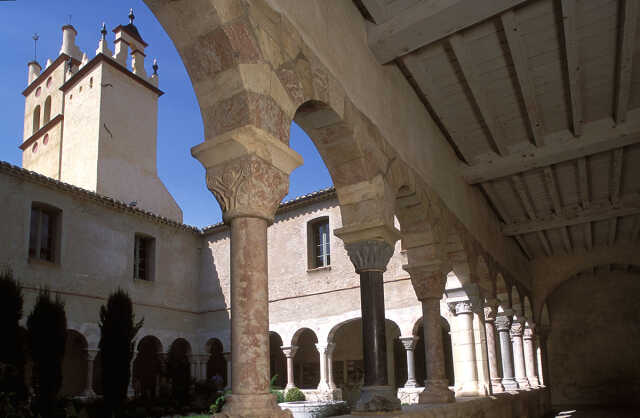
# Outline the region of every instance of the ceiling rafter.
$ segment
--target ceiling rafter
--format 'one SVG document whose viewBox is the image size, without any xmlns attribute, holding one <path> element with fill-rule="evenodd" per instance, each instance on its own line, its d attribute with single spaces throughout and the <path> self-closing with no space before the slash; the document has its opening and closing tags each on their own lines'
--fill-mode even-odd
<svg viewBox="0 0 640 418">
<path fill-rule="evenodd" d="M 579 55 L 578 40 L 576 32 L 577 21 L 576 23 L 576 0 L 561 0 L 562 18 L 562 26 L 564 37 L 563 43 L 569 92 L 573 132 L 576 137 L 582 135 L 582 120 L 583 116 L 582 107 L 583 106 L 581 89 L 582 83 L 581 67 Z"/>
<path fill-rule="evenodd" d="M 543 172 L 543 178 L 549 194 L 551 198 L 555 215 L 558 216 L 563 216 L 564 213 L 559 194 L 559 190 L 556 183 L 552 166 L 547 166 Z M 560 230 L 565 250 L 568 254 L 573 250 L 570 237 L 566 226 L 561 226 Z"/>
<path fill-rule="evenodd" d="M 584 224 L 584 236 L 585 246 L 587 250 L 591 250 L 593 247 L 592 226 L 591 222 L 589 221 Z"/>
<path fill-rule="evenodd" d="M 617 123 L 622 123 L 626 120 L 629 97 L 631 89 L 631 79 L 633 56 L 635 45 L 635 40 L 637 27 L 638 5 L 637 0 L 622 0 L 620 22 L 620 32 L 618 38 L 618 44 L 617 67 L 614 108 L 615 119 Z"/>
<path fill-rule="evenodd" d="M 615 217 L 610 220 L 609 226 L 608 245 L 612 247 L 615 243 L 617 232 L 618 217 Z"/>
<path fill-rule="evenodd" d="M 563 131 L 546 136 L 544 141 L 547 145 L 524 152 L 516 153 L 484 163 L 470 166 L 464 165 L 461 171 L 463 176 L 468 183 L 473 184 L 508 176 L 513 174 L 564 162 L 630 145 L 640 143 L 640 107 L 628 112 L 627 123 L 616 125 L 614 120 L 610 117 L 585 124 L 583 136 L 579 139 L 575 139 L 569 131 Z"/>
<path fill-rule="evenodd" d="M 618 148 L 613 151 L 612 160 L 612 171 L 610 179 L 609 190 L 610 198 L 612 205 L 617 205 L 620 199 L 621 185 L 623 165 L 623 156 L 624 148 Z"/>
<path fill-rule="evenodd" d="M 508 154 L 506 137 L 504 127 L 499 119 L 493 110 L 495 107 L 491 105 L 487 92 L 477 71 L 477 67 L 474 62 L 469 52 L 462 35 L 456 33 L 449 38 L 449 43 L 458 62 L 466 83 L 471 91 L 471 95 L 480 113 L 482 118 L 490 133 L 492 142 L 496 149 L 498 154 L 504 156 Z"/>
<path fill-rule="evenodd" d="M 586 157 L 582 157 L 577 160 L 577 181 L 581 204 L 583 209 L 587 209 L 590 205 L 589 175 Z"/>
<path fill-rule="evenodd" d="M 522 205 L 531 221 L 535 221 L 538 219 L 528 193 L 527 187 L 520 175 L 514 175 L 512 178 L 512 183 Z M 552 250 L 544 231 L 537 231 L 536 234 L 547 256 L 552 255 Z"/>
<path fill-rule="evenodd" d="M 636 196 L 632 196 L 621 200 L 619 207 L 615 207 L 608 201 L 594 203 L 587 209 L 565 209 L 565 216 L 555 216 L 551 218 L 512 224 L 503 226 L 503 232 L 507 235 L 519 235 L 539 231 L 558 228 L 604 220 L 614 217 L 620 217 L 640 214 L 640 199 Z"/>
<path fill-rule="evenodd" d="M 383 1 L 379 0 L 360 0 L 365 7 L 373 19 L 375 20 L 376 24 L 380 24 L 390 19 L 390 16 L 388 10 Z"/>
<path fill-rule="evenodd" d="M 509 51 L 517 78 L 519 87 L 525 106 L 526 115 L 533 138 L 533 143 L 537 146 L 542 146 L 544 143 L 544 127 L 537 101 L 534 86 L 529 68 L 528 57 L 525 44 L 520 34 L 520 29 L 517 22 L 514 10 L 509 10 L 500 16 L 503 28 L 507 41 Z"/>
</svg>

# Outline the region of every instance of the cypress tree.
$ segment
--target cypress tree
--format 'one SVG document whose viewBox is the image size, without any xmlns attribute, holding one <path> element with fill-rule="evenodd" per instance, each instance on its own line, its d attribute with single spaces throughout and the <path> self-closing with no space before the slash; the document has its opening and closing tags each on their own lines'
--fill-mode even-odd
<svg viewBox="0 0 640 418">
<path fill-rule="evenodd" d="M 49 291 L 45 289 L 40 292 L 34 307 L 27 320 L 29 347 L 34 365 L 33 376 L 33 386 L 36 397 L 34 406 L 37 413 L 45 417 L 53 416 L 57 396 L 62 384 L 62 368 L 66 339 L 67 322 L 64 304 L 58 297 L 52 299 Z"/>
<path fill-rule="evenodd" d="M 26 398 L 26 388 L 24 382 L 24 366 L 25 362 L 24 349 L 25 341 L 18 323 L 22 317 L 24 301 L 20 285 L 13 277 L 12 269 L 5 269 L 0 272 L 0 335 L 4 336 L 4 340 L 0 347 L 0 362 L 3 371 L 0 380 L 0 391 L 8 394 L 12 392 L 19 402 Z"/>
<path fill-rule="evenodd" d="M 111 414 L 118 413 L 121 409 L 126 399 L 128 386 L 130 378 L 130 365 L 133 355 L 133 341 L 138 331 L 142 327 L 143 319 L 136 323 L 131 300 L 127 294 L 121 288 L 109 296 L 106 306 L 100 307 L 100 323 L 101 337 L 99 345 L 102 368 L 103 393 L 106 406 Z"/>
</svg>

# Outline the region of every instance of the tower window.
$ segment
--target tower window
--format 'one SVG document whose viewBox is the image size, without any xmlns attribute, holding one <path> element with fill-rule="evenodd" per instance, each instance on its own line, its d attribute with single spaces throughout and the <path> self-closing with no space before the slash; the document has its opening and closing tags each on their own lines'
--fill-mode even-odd
<svg viewBox="0 0 640 418">
<path fill-rule="evenodd" d="M 307 230 L 308 232 L 308 268 L 313 269 L 322 267 L 326 267 L 330 265 L 330 247 L 329 224 L 329 217 L 323 217 L 309 221 Z"/>
<path fill-rule="evenodd" d="M 154 279 L 155 251 L 155 238 L 140 234 L 135 234 L 134 257 L 134 279 L 140 280 L 153 281 Z"/>
<path fill-rule="evenodd" d="M 49 77 L 46 82 L 46 87 L 49 88 L 51 86 L 52 82 L 52 77 Z"/>
<path fill-rule="evenodd" d="M 29 243 L 29 258 L 43 260 L 53 262 L 57 262 L 59 244 L 61 211 L 59 209 L 46 205 L 38 203 L 34 203 L 31 209 L 31 213 Z"/>
<path fill-rule="evenodd" d="M 39 105 L 34 108 L 33 115 L 33 134 L 34 134 L 39 130 L 40 126 L 40 105 Z"/>
<path fill-rule="evenodd" d="M 51 96 L 48 96 L 45 101 L 44 108 L 43 121 L 43 125 L 49 122 L 50 121 L 51 107 Z"/>
</svg>

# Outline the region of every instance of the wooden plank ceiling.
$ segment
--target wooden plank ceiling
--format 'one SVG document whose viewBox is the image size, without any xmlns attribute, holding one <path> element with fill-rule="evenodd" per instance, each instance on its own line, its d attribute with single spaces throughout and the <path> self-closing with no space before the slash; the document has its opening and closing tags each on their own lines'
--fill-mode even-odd
<svg viewBox="0 0 640 418">
<path fill-rule="evenodd" d="M 482 188 L 503 223 L 503 232 L 516 240 L 529 259 L 638 239 L 640 234 L 640 56 L 639 4 L 637 0 L 353 0 L 371 23 L 368 30 L 369 46 L 380 63 L 399 66 L 461 159 L 461 173 L 468 182 Z"/>
</svg>

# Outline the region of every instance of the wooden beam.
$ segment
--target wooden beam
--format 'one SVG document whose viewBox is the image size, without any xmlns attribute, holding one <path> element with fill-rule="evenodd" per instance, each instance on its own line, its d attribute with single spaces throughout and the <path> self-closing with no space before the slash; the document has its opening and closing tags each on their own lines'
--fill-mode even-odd
<svg viewBox="0 0 640 418">
<path fill-rule="evenodd" d="M 536 220 L 537 218 L 535 211 L 529 197 L 527 193 L 526 186 L 520 175 L 514 175 L 512 178 L 512 183 L 522 205 L 530 220 Z"/>
<path fill-rule="evenodd" d="M 477 71 L 477 67 L 468 50 L 462 35 L 456 33 L 449 38 L 450 45 L 460 66 L 466 82 L 471 91 L 472 98 L 480 112 L 485 124 L 490 132 L 492 141 L 498 154 L 503 156 L 508 154 L 506 137 L 503 126 L 493 111 L 494 107 L 490 102 L 484 84 Z"/>
<path fill-rule="evenodd" d="M 591 222 L 586 222 L 584 225 L 584 234 L 585 246 L 588 251 L 592 249 L 593 248 L 592 227 Z"/>
<path fill-rule="evenodd" d="M 640 215 L 636 215 L 633 229 L 631 235 L 631 241 L 633 242 L 637 241 L 640 236 Z"/>
<path fill-rule="evenodd" d="M 508 236 L 525 234 L 543 230 L 554 229 L 569 226 L 609 219 L 615 217 L 629 216 L 633 215 L 640 214 L 640 199 L 634 197 L 630 199 L 621 199 L 621 203 L 619 207 L 614 207 L 608 202 L 602 202 L 594 203 L 589 209 L 581 210 L 565 210 L 565 215 L 561 217 L 556 216 L 549 219 L 539 220 L 507 225 L 503 225 L 503 233 Z"/>
<path fill-rule="evenodd" d="M 615 94 L 615 110 L 614 108 L 615 119 L 617 123 L 624 123 L 626 119 L 629 96 L 631 89 L 631 79 L 633 59 L 637 26 L 638 4 L 637 0 L 622 0 L 621 6 L 620 27 L 618 42 L 617 68 Z"/>
<path fill-rule="evenodd" d="M 617 231 L 617 223 L 618 219 L 617 217 L 610 220 L 609 228 L 608 243 L 609 246 L 613 246 L 615 243 Z"/>
<path fill-rule="evenodd" d="M 587 209 L 590 204 L 589 181 L 586 157 L 582 157 L 577 160 L 577 181 L 581 203 L 583 209 Z"/>
<path fill-rule="evenodd" d="M 516 20 L 515 12 L 512 9 L 500 15 L 504 32 L 507 40 L 509 52 L 512 59 L 520 90 L 525 105 L 526 115 L 533 138 L 533 143 L 537 146 L 542 146 L 544 143 L 544 127 L 540 112 L 537 103 L 534 85 L 532 79 L 529 68 L 528 57 L 525 44 L 520 34 L 520 29 Z"/>
<path fill-rule="evenodd" d="M 369 47 L 380 63 L 385 64 L 400 56 L 404 55 L 421 47 L 430 44 L 492 17 L 525 2 L 526 0 L 440 0 L 436 1 L 422 1 L 382 24 L 372 26 L 368 30 L 368 39 Z"/>
<path fill-rule="evenodd" d="M 544 232 L 545 231 L 538 231 L 537 234 L 539 241 L 540 241 L 544 251 L 547 256 L 551 256 L 553 253 L 551 249 L 551 247 Z"/>
<path fill-rule="evenodd" d="M 573 249 L 570 237 L 566 226 L 564 226 L 560 228 L 560 230 L 562 235 L 563 243 L 566 252 L 569 253 L 573 251 Z"/>
<path fill-rule="evenodd" d="M 560 198 L 552 166 L 544 167 L 544 173 L 543 178 L 552 201 L 555 215 L 558 216 L 562 216 L 564 212 Z M 572 250 L 572 246 L 567 227 L 561 227 L 560 230 L 562 237 L 565 250 L 569 254 Z"/>
<path fill-rule="evenodd" d="M 619 148 L 613 151 L 612 160 L 612 169 L 610 185 L 609 184 L 610 192 L 610 199 L 612 204 L 616 205 L 619 203 L 621 187 L 621 183 L 623 164 L 623 154 L 624 148 Z"/>
<path fill-rule="evenodd" d="M 562 23 L 564 38 L 564 51 L 571 109 L 573 134 L 579 137 L 582 133 L 582 105 L 581 88 L 582 84 L 581 79 L 581 66 L 578 51 L 579 50 L 576 32 L 577 23 L 576 0 L 561 0 L 562 12 Z"/>
<path fill-rule="evenodd" d="M 385 22 L 390 19 L 390 16 L 387 8 L 381 0 L 361 0 L 363 4 L 371 16 L 378 25 Z"/>
<path fill-rule="evenodd" d="M 547 145 L 530 151 L 515 153 L 503 158 L 497 158 L 489 162 L 470 166 L 464 165 L 461 171 L 464 178 L 470 185 L 512 175 L 521 172 L 564 162 L 634 144 L 640 143 L 640 108 L 628 112 L 628 121 L 617 126 L 611 117 L 585 124 L 583 136 L 577 141 L 568 131 L 562 131 L 545 137 L 544 141 Z"/>
</svg>

